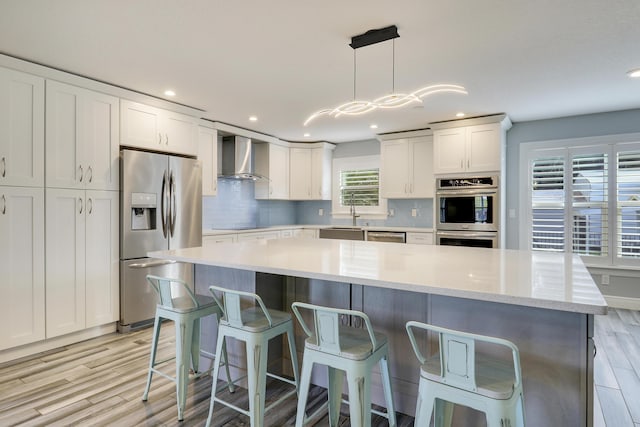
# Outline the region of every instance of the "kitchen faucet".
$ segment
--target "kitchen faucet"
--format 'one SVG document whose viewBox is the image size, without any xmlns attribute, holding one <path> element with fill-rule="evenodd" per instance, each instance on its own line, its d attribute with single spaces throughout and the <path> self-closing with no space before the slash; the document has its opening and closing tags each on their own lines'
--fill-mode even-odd
<svg viewBox="0 0 640 427">
<path fill-rule="evenodd" d="M 352 191 L 350 199 L 350 213 L 352 217 L 352 226 L 355 227 L 356 225 L 356 218 L 360 217 L 360 215 L 357 215 L 356 212 L 354 200 L 354 194 Z"/>
</svg>

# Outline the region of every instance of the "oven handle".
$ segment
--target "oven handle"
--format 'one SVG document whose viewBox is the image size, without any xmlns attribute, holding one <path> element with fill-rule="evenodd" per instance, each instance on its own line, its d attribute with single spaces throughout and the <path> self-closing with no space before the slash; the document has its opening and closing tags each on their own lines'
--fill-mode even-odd
<svg viewBox="0 0 640 427">
<path fill-rule="evenodd" d="M 437 236 L 444 237 L 452 237 L 469 238 L 473 238 L 477 237 L 482 238 L 497 238 L 497 232 L 476 232 L 454 231 L 451 232 L 447 231 L 437 231 Z"/>
<path fill-rule="evenodd" d="M 472 196 L 480 195 L 484 195 L 497 196 L 497 190 L 486 190 L 470 189 L 465 190 L 439 190 L 436 192 L 437 196 L 459 196 L 474 195 Z"/>
</svg>

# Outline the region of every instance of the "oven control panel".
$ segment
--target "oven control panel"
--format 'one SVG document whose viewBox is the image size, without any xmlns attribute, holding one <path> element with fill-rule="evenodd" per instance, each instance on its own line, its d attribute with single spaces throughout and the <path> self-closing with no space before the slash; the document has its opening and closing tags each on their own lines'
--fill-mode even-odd
<svg viewBox="0 0 640 427">
<path fill-rule="evenodd" d="M 453 178 L 437 178 L 437 189 L 450 189 L 463 188 L 467 189 L 472 188 L 497 188 L 498 184 L 498 176 L 489 176 L 485 177 L 475 177 Z"/>
</svg>

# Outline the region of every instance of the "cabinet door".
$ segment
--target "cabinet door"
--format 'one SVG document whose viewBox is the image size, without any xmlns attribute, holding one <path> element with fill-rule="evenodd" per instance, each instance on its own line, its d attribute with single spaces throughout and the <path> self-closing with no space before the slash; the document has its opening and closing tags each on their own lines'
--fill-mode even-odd
<svg viewBox="0 0 640 427">
<path fill-rule="evenodd" d="M 38 187 L 44 185 L 44 79 L 16 71 L 0 68 L 0 185 L 8 185 Z"/>
<path fill-rule="evenodd" d="M 290 178 L 289 165 L 289 149 L 290 148 L 273 144 L 269 144 L 269 180 L 269 199 L 289 199 L 289 182 Z"/>
<path fill-rule="evenodd" d="M 477 172 L 498 171 L 502 168 L 500 166 L 501 156 L 501 147 L 500 126 L 496 124 L 471 126 L 467 128 L 467 145 L 466 149 L 467 157 L 467 161 L 466 168 L 468 172 Z"/>
<path fill-rule="evenodd" d="M 182 114 L 169 111 L 163 111 L 160 132 L 161 130 L 163 140 L 165 147 L 161 150 L 190 155 L 197 155 L 198 148 L 197 139 L 197 126 L 195 118 Z"/>
<path fill-rule="evenodd" d="M 217 130 L 204 127 L 199 127 L 198 132 L 198 158 L 202 165 L 202 196 L 213 196 L 217 195 L 217 164 L 218 160 L 217 139 Z"/>
<path fill-rule="evenodd" d="M 291 200 L 307 200 L 311 199 L 311 151 L 313 150 L 302 148 L 290 148 L 290 190 L 289 195 Z"/>
<path fill-rule="evenodd" d="M 46 186 L 60 188 L 83 188 L 88 165 L 82 164 L 80 142 L 80 106 L 83 89 L 49 80 L 46 83 Z"/>
<path fill-rule="evenodd" d="M 115 191 L 86 191 L 86 198 L 85 282 L 86 302 L 86 328 L 118 321 L 119 315 L 119 193 Z"/>
<path fill-rule="evenodd" d="M 434 132 L 434 159 L 433 161 L 434 173 L 438 174 L 464 172 L 466 160 L 465 154 L 466 128 L 454 128 L 450 129 L 439 130 Z"/>
<path fill-rule="evenodd" d="M 108 190 L 119 190 L 119 100 L 114 97 L 99 93 L 85 90 L 81 100 L 80 123 L 80 140 L 82 156 L 82 163 L 86 169 L 84 180 L 87 189 Z"/>
<path fill-rule="evenodd" d="M 380 185 L 381 197 L 388 198 L 406 198 L 409 185 L 409 172 L 408 168 L 409 150 L 409 144 L 406 138 L 397 140 L 385 141 L 381 143 L 380 176 Z"/>
<path fill-rule="evenodd" d="M 45 339 L 44 236 L 44 192 L 43 188 L 0 187 L 0 260 L 0 273 L 3 277 L 0 281 L 0 321 L 3 325 L 0 329 L 0 350 L 18 346 Z"/>
<path fill-rule="evenodd" d="M 419 137 L 411 139 L 411 155 L 409 159 L 413 176 L 410 182 L 410 196 L 414 198 L 433 198 L 435 191 L 435 182 L 433 170 L 433 141 L 431 137 Z"/>
<path fill-rule="evenodd" d="M 161 110 L 157 108 L 134 102 L 125 100 L 120 100 L 120 122 L 121 128 L 120 132 L 121 144 L 126 146 L 151 149 L 156 150 L 164 150 L 165 140 L 161 134 L 160 126 L 161 118 Z"/>
<path fill-rule="evenodd" d="M 86 203 L 84 190 L 54 189 L 46 189 L 46 261 L 45 265 L 46 285 L 46 337 L 51 338 L 84 329 L 85 325 L 85 217 Z"/>
<path fill-rule="evenodd" d="M 331 151 L 321 147 L 311 149 L 311 199 L 316 200 L 331 200 L 331 166 L 332 156 Z"/>
</svg>

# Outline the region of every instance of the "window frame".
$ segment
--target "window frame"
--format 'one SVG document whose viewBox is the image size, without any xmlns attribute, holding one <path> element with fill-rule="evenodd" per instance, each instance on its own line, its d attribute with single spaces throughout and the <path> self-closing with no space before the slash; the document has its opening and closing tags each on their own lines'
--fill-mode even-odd
<svg viewBox="0 0 640 427">
<path fill-rule="evenodd" d="M 350 210 L 350 206 L 342 206 L 340 203 L 340 179 L 342 170 L 380 169 L 380 155 L 370 155 L 368 156 L 350 157 L 334 158 L 332 168 L 332 217 L 339 219 L 351 218 Z M 356 212 L 360 219 L 386 219 L 388 211 L 387 208 L 387 198 L 379 197 L 379 206 L 356 206 Z"/>
<path fill-rule="evenodd" d="M 599 267 L 640 268 L 640 259 L 618 257 L 618 210 L 619 206 L 617 200 L 617 153 L 627 151 L 640 151 L 640 133 L 591 137 L 529 142 L 520 144 L 519 182 L 525 187 L 524 191 L 520 191 L 519 202 L 520 217 L 518 229 L 520 237 L 520 250 L 531 250 L 532 236 L 532 220 L 531 201 L 533 188 L 531 182 L 533 160 L 545 157 L 561 156 L 564 160 L 565 170 L 565 179 L 571 166 L 573 156 L 588 153 L 600 152 L 606 154 L 608 158 L 607 194 L 608 228 L 608 254 L 604 256 L 598 256 L 580 255 L 587 266 Z M 565 253 L 573 253 L 572 224 L 570 215 L 574 208 L 571 197 L 567 198 L 567 194 L 571 194 L 574 179 L 569 179 L 565 186 Z"/>
</svg>

